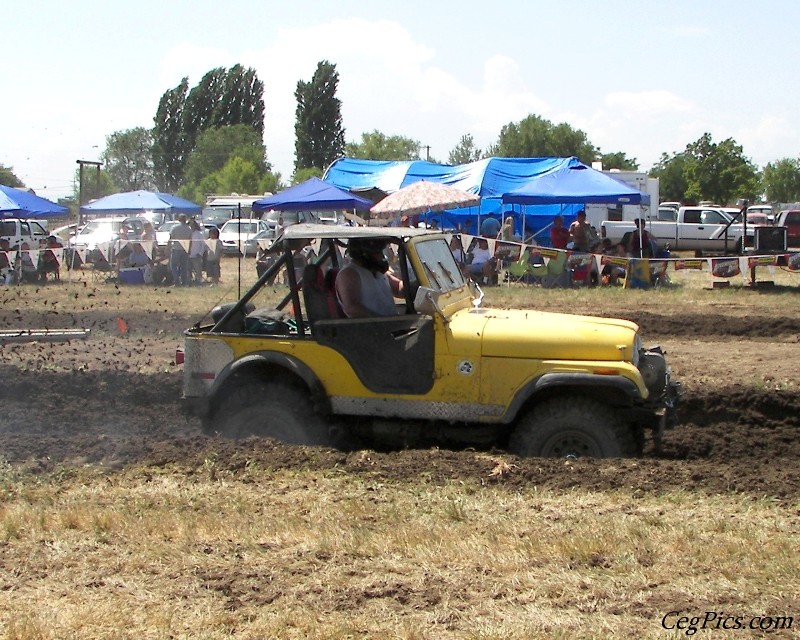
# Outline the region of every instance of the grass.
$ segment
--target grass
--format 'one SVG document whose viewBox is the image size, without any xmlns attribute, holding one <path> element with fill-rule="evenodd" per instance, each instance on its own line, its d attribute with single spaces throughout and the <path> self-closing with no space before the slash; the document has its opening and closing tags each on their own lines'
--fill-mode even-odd
<svg viewBox="0 0 800 640">
<path fill-rule="evenodd" d="M 605 492 L 545 490 L 475 482 L 388 482 L 337 470 L 270 470 L 251 465 L 229 472 L 211 454 L 200 468 L 129 468 L 115 472 L 87 466 L 36 474 L 24 473 L 0 459 L 0 640 L 143 638 L 404 638 L 678 638 L 689 634 L 661 628 L 662 616 L 673 610 L 699 617 L 710 611 L 746 616 L 800 614 L 800 506 L 733 494 L 716 496 L 682 491 L 657 496 L 631 488 Z M 156 289 L 152 287 L 115 287 L 82 272 L 60 285 L 0 289 L 6 324 L 13 326 L 15 308 L 33 312 L 44 324 L 57 329 L 73 316 L 80 326 L 91 320 L 98 335 L 119 337 L 118 317 L 129 317 L 133 308 L 172 339 L 218 301 L 236 298 L 236 261 L 225 259 L 222 288 Z M 606 314 L 658 306 L 662 313 L 709 309 L 745 316 L 754 305 L 768 305 L 773 314 L 795 315 L 800 274 L 777 271 L 767 277 L 779 286 L 761 296 L 738 277 L 730 289 L 707 290 L 712 279 L 708 272 L 674 273 L 673 286 L 646 291 L 611 288 L 555 290 L 516 286 L 487 288 L 487 304 Z M 791 383 L 776 375 L 756 380 L 755 386 L 787 388 Z M 491 474 L 514 474 L 513 465 L 500 457 Z M 149 332 L 131 320 L 129 334 L 140 338 Z M 744 636 L 741 632 L 715 630 L 714 638 Z M 286 293 L 277 286 L 272 293 L 275 300 Z M 798 634 L 799 618 L 786 636 Z"/>
<path fill-rule="evenodd" d="M 163 474 L 146 482 L 135 471 L 104 478 L 88 469 L 66 483 L 16 477 L 0 508 L 0 537 L 4 559 L 0 573 L 0 628 L 13 640 L 40 638 L 305 638 L 375 637 L 379 638 L 664 637 L 659 621 L 671 609 L 696 615 L 721 609 L 734 614 L 792 614 L 800 603 L 799 519 L 797 510 L 736 496 L 702 497 L 688 493 L 634 497 L 626 491 L 553 493 L 532 487 L 522 491 L 460 483 L 437 487 L 421 483 L 388 485 L 335 472 L 274 471 L 189 478 L 182 474 Z"/>
</svg>

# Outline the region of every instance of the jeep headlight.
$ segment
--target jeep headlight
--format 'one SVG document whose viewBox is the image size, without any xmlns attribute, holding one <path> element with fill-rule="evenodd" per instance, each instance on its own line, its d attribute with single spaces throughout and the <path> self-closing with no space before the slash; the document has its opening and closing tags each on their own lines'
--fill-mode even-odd
<svg viewBox="0 0 800 640">
<path fill-rule="evenodd" d="M 641 354 L 644 349 L 644 344 L 642 339 L 639 333 L 637 332 L 634 337 L 633 350 L 632 356 L 631 358 L 632 364 L 638 368 L 639 359 Z"/>
<path fill-rule="evenodd" d="M 666 361 L 660 347 L 655 346 L 650 349 L 642 351 L 637 366 L 642 376 L 644 383 L 654 398 L 660 397 L 664 392 L 668 383 L 669 375 Z"/>
</svg>

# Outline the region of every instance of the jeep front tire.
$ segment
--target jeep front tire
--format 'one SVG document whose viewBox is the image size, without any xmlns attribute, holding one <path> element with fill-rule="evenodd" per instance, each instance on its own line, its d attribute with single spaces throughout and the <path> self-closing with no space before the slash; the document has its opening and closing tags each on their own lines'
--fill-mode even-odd
<svg viewBox="0 0 800 640">
<path fill-rule="evenodd" d="M 558 397 L 544 402 L 535 406 L 527 415 L 523 416 L 510 436 L 509 450 L 522 457 L 538 457 L 575 458 L 583 457 L 604 458 L 630 456 L 637 453 L 633 429 L 621 420 L 617 412 L 610 407 L 592 399 L 582 398 Z"/>
</svg>

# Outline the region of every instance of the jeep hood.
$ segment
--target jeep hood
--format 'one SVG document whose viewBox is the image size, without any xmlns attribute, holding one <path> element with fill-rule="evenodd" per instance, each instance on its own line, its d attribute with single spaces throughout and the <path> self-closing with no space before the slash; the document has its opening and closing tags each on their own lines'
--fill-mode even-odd
<svg viewBox="0 0 800 640">
<path fill-rule="evenodd" d="M 638 327 L 635 323 L 625 320 L 544 312 L 532 310 L 478 309 L 454 313 L 449 326 L 456 339 L 473 340 L 480 335 L 482 355 L 488 357 L 549 359 L 556 360 L 591 360 L 610 361 L 631 360 L 634 340 Z"/>
</svg>

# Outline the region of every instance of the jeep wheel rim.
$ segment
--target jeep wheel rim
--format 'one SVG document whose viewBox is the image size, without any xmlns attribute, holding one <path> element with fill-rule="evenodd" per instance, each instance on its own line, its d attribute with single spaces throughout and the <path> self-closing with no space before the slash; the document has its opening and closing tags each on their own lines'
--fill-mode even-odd
<svg viewBox="0 0 800 640">
<path fill-rule="evenodd" d="M 571 430 L 557 433 L 550 437 L 543 443 L 540 456 L 544 457 L 574 459 L 585 457 L 601 458 L 604 454 L 602 449 L 597 441 L 584 432 Z"/>
</svg>

